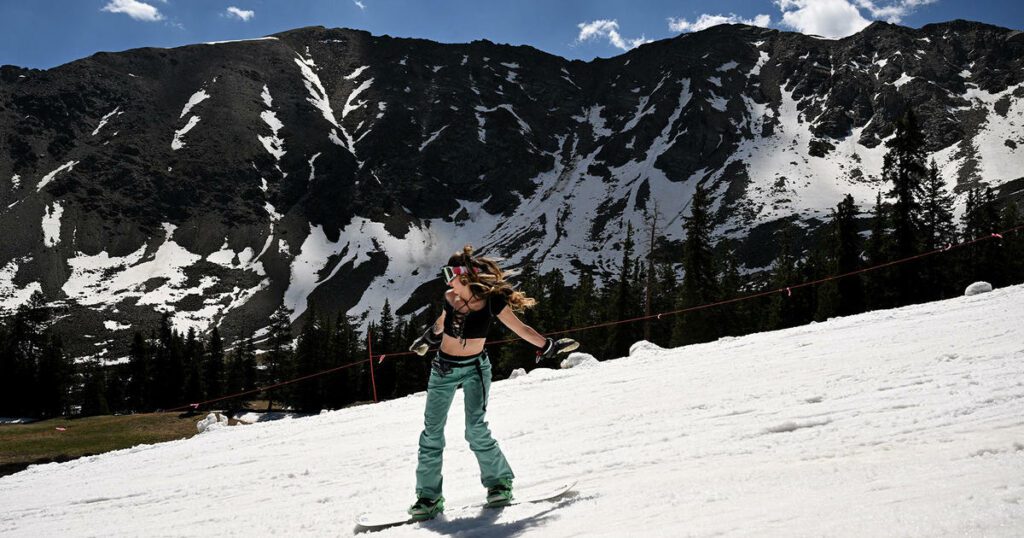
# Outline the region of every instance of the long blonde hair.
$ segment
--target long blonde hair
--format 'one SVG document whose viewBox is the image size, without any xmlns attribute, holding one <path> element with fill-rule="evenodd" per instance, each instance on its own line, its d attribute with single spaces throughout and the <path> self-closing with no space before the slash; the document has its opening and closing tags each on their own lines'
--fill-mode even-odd
<svg viewBox="0 0 1024 538">
<path fill-rule="evenodd" d="M 448 259 L 448 266 L 461 266 L 478 269 L 458 276 L 460 282 L 468 286 L 475 296 L 484 297 L 497 294 L 503 295 L 507 303 L 514 311 L 521 312 L 536 305 L 537 301 L 516 290 L 505 279 L 505 274 L 495 260 L 480 256 L 473 256 L 473 247 L 468 244 L 463 247 L 462 251 L 457 252 Z"/>
</svg>

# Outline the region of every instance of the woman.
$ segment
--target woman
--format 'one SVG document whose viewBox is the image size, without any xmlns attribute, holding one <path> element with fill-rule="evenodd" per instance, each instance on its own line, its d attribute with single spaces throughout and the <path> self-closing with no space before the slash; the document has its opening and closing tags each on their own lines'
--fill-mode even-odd
<svg viewBox="0 0 1024 538">
<path fill-rule="evenodd" d="M 421 356 L 440 342 L 440 348 L 433 359 L 427 392 L 424 427 L 419 439 L 416 494 L 418 501 L 407 511 L 416 520 L 431 519 L 444 509 L 442 491 L 442 455 L 445 444 L 444 427 L 456 389 L 461 385 L 464 391 L 465 411 L 465 436 L 478 461 L 483 486 L 487 489 L 487 506 L 503 506 L 511 501 L 513 472 L 489 430 L 485 415 L 491 378 L 491 364 L 484 348 L 491 318 L 496 318 L 523 339 L 537 347 L 537 361 L 575 350 L 579 345 L 576 341 L 566 338 L 555 341 L 542 335 L 521 321 L 514 313 L 536 305 L 536 301 L 513 289 L 504 279 L 504 273 L 493 260 L 473 256 L 473 248 L 467 244 L 462 251 L 452 255 L 441 273 L 450 289 L 445 292 L 443 313 L 409 348 Z"/>
</svg>

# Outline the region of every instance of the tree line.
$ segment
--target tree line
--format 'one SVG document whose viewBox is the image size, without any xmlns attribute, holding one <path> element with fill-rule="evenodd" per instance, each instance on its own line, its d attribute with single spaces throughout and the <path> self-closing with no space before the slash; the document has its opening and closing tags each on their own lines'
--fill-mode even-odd
<svg viewBox="0 0 1024 538">
<path fill-rule="evenodd" d="M 920 255 L 1021 225 L 1022 215 L 1015 202 L 1000 200 L 980 182 L 967 188 L 965 211 L 955 220 L 952 194 L 947 192 L 935 162 L 927 163 L 923 136 L 912 110 L 896 122 L 895 135 L 886 144 L 880 190 L 867 218 L 849 194 L 837 203 L 827 223 L 809 233 L 791 221 L 777 231 L 775 261 L 766 271 L 741 274 L 732 239 L 713 240 L 712 197 L 699 185 L 684 219 L 685 240 L 674 246 L 657 233 L 656 211 L 646 230 L 626 229 L 616 274 L 610 277 L 581 269 L 571 286 L 560 269 L 542 273 L 528 263 L 514 279 L 519 289 L 540 302 L 520 317 L 542 332 L 595 326 L 565 334 L 582 342 L 581 350 L 603 360 L 626 356 L 632 343 L 644 339 L 667 348 L 782 328 L 879 309 L 959 296 L 967 284 L 982 279 L 997 287 L 1024 282 L 1024 233 L 1019 232 L 864 273 L 862 269 Z M 290 311 L 278 308 L 264 334 L 237 334 L 228 348 L 215 325 L 201 336 L 191 329 L 183 334 L 174 329 L 168 314 L 150 332 L 135 331 L 127 360 L 103 366 L 91 359 L 72 364 L 65 354 L 60 336 L 49 329 L 52 312 L 38 292 L 12 316 L 0 321 L 0 416 L 44 417 L 154 411 L 258 390 L 209 405 L 216 409 L 244 409 L 255 401 L 308 414 L 367 401 L 400 397 L 425 389 L 430 359 L 407 354 L 373 363 L 373 384 L 367 356 L 402 352 L 440 314 L 440 302 L 430 305 L 416 317 L 395 316 L 387 300 L 378 319 L 367 322 L 371 342 L 357 320 L 341 312 L 329 314 L 309 305 L 298 333 L 293 330 Z M 533 346 L 520 341 L 489 346 L 496 380 L 506 377 L 516 368 L 535 369 Z M 720 305 L 631 323 L 600 325 L 616 321 L 716 304 Z M 493 322 L 489 340 L 502 340 L 514 335 Z M 780 289 L 787 290 L 744 301 L 728 302 L 739 297 Z M 793 286 L 843 274 L 850 275 L 811 286 Z M 309 378 L 265 391 L 278 383 L 305 377 Z"/>
</svg>

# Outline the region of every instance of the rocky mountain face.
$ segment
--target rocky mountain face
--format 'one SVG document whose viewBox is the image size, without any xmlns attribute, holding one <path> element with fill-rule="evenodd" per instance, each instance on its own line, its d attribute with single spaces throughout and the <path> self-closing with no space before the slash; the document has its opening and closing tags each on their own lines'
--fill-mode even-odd
<svg viewBox="0 0 1024 538">
<path fill-rule="evenodd" d="M 1024 148 L 1024 34 L 964 20 L 913 29 L 880 23 L 837 41 L 741 25 L 727 25 L 648 44 L 609 60 L 571 61 L 530 48 L 482 42 L 451 45 L 344 29 L 304 28 L 256 40 L 99 54 L 46 71 L 0 67 L 0 310 L 11 311 L 37 290 L 59 308 L 75 353 L 117 359 L 133 328 L 150 329 L 161 312 L 171 312 L 177 328 L 204 330 L 216 322 L 228 336 L 263 328 L 275 308 L 286 305 L 297 323 L 310 304 L 321 311 L 377 314 L 387 297 L 400 315 L 419 311 L 442 289 L 436 270 L 466 242 L 514 267 L 530 262 L 543 271 L 561 267 L 571 284 L 579 267 L 613 272 L 627 223 L 644 230 L 654 214 L 666 249 L 682 239 L 682 219 L 696 184 L 713 192 L 718 239 L 731 239 L 747 271 L 767 267 L 773 258 L 772 233 L 783 221 L 795 221 L 808 231 L 821 223 L 844 194 L 851 193 L 866 212 L 878 191 L 884 143 L 906 106 L 914 107 L 926 132 L 928 150 L 955 193 L 980 183 L 1020 191 Z"/>
</svg>

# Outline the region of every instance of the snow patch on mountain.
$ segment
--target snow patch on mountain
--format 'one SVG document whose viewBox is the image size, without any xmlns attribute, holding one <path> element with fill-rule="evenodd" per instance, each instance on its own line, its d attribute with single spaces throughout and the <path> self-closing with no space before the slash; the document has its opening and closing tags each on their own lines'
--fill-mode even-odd
<svg viewBox="0 0 1024 538">
<path fill-rule="evenodd" d="M 710 97 L 705 99 L 711 106 L 713 108 L 721 112 L 727 112 L 727 107 L 728 101 L 726 98 L 718 96 L 714 91 L 709 89 L 708 93 L 710 94 Z"/>
<path fill-rule="evenodd" d="M 41 225 L 44 236 L 44 245 L 49 248 L 56 246 L 60 241 L 61 217 L 63 213 L 63 207 L 59 202 L 55 201 L 51 204 L 46 206 Z"/>
<path fill-rule="evenodd" d="M 908 83 L 916 77 L 910 76 L 903 72 L 898 79 L 892 83 L 897 89 Z"/>
<path fill-rule="evenodd" d="M 350 113 L 364 106 L 368 102 L 365 100 L 357 101 L 354 105 L 353 103 L 361 93 L 370 87 L 373 83 L 375 79 L 371 78 L 364 81 L 355 89 L 349 95 L 344 105 L 342 113 L 342 119 Z"/>
<path fill-rule="evenodd" d="M 108 122 L 112 116 L 117 115 L 124 114 L 119 110 L 120 108 L 119 106 L 112 111 L 102 117 L 98 125 L 92 133 L 92 136 L 96 136 L 100 131 Z"/>
<path fill-rule="evenodd" d="M 261 119 L 271 128 L 272 134 L 269 136 L 258 135 L 258 139 L 267 151 L 278 161 L 285 155 L 284 144 L 283 140 L 278 136 L 278 132 L 283 128 L 283 124 L 277 117 L 275 112 L 270 109 L 272 105 L 272 97 L 267 86 L 264 84 L 261 96 L 268 109 L 261 113 Z"/>
<path fill-rule="evenodd" d="M 102 323 L 106 329 L 110 331 L 117 331 L 130 329 L 133 326 L 130 324 L 121 324 L 116 321 L 112 320 L 106 320 Z"/>
<path fill-rule="evenodd" d="M 595 139 L 611 136 L 612 132 L 606 125 L 606 120 L 602 117 L 603 105 L 595 105 L 588 108 L 583 115 L 571 117 L 579 123 L 588 123 L 591 125 Z"/>
<path fill-rule="evenodd" d="M 92 256 L 81 254 L 67 261 L 73 272 L 62 288 L 66 295 L 80 304 L 108 308 L 129 297 L 136 297 L 138 305 L 153 305 L 162 311 L 174 310 L 173 304 L 194 291 L 200 292 L 210 285 L 194 290 L 186 286 L 187 278 L 183 270 L 202 258 L 188 251 L 174 242 L 172 238 L 176 225 L 164 223 L 165 239 L 155 253 L 143 262 L 146 246 L 142 246 L 135 252 L 123 257 L 111 257 L 104 251 Z"/>
<path fill-rule="evenodd" d="M 308 234 L 291 264 L 290 283 L 284 295 L 283 306 L 291 310 L 291 321 L 296 319 L 307 309 L 307 299 L 319 285 L 333 277 L 343 264 L 351 261 L 354 267 L 368 260 L 364 253 L 353 249 L 348 249 L 350 242 L 345 239 L 350 236 L 343 231 L 338 241 L 332 242 L 327 238 L 322 226 L 310 224 L 310 233 Z M 336 262 L 331 272 L 324 278 L 318 277 L 328 261 L 344 251 L 348 254 Z M 359 241 L 361 237 L 355 236 L 352 240 Z"/>
<path fill-rule="evenodd" d="M 730 71 L 736 68 L 739 64 L 735 61 L 730 61 L 722 65 L 717 68 L 716 71 L 721 72 L 725 72 Z"/>
<path fill-rule="evenodd" d="M 29 262 L 32 258 L 29 256 L 14 259 L 9 262 L 0 269 L 0 313 L 9 314 L 13 312 L 20 306 L 28 302 L 33 293 L 41 290 L 41 284 L 38 282 L 32 282 L 23 287 L 18 287 L 13 281 L 20 268 L 20 264 Z"/>
<path fill-rule="evenodd" d="M 364 71 L 371 66 L 367 65 L 366 66 L 362 66 L 356 69 L 351 73 L 342 77 L 346 80 L 353 80 L 359 77 Z"/>
<path fill-rule="evenodd" d="M 225 44 L 246 42 L 253 41 L 263 41 L 268 40 L 272 41 L 276 41 L 279 39 L 276 37 L 269 36 L 265 37 L 234 40 L 215 41 L 207 42 L 202 43 L 205 45 L 216 45 Z"/>
<path fill-rule="evenodd" d="M 217 277 L 209 275 L 200 276 L 198 282 L 186 275 L 185 271 L 203 258 L 172 241 L 176 226 L 165 223 L 163 227 L 165 236 L 156 251 L 147 255 L 148 245 L 143 245 L 136 251 L 121 257 L 112 257 L 105 251 L 92 255 L 79 254 L 67 261 L 73 272 L 61 288 L 69 299 L 83 305 L 94 306 L 101 310 L 109 310 L 125 300 L 135 299 L 134 305 L 151 305 L 158 311 L 171 313 L 171 323 L 177 330 L 186 331 L 191 328 L 202 334 L 212 323 L 227 312 L 243 305 L 258 292 L 270 286 L 270 279 L 264 278 L 255 286 L 245 289 L 235 286 L 229 292 L 215 292 L 211 289 L 221 283 Z M 266 275 L 262 263 L 253 258 L 252 249 L 248 247 L 235 254 L 225 247 L 210 255 L 208 261 L 230 269 L 251 271 L 261 276 Z M 183 310 L 176 304 L 192 295 L 203 298 L 201 307 L 194 310 Z"/>
<path fill-rule="evenodd" d="M 634 113 L 634 117 L 629 120 L 622 129 L 620 133 L 632 130 L 645 115 L 653 114 L 656 110 L 656 106 L 646 107 L 650 99 L 650 96 L 641 96 L 636 108 L 636 112 Z"/>
<path fill-rule="evenodd" d="M 269 202 L 265 202 L 264 208 L 268 215 L 271 220 L 271 224 L 280 221 L 283 215 L 278 212 L 275 207 Z"/>
<path fill-rule="evenodd" d="M 759 55 L 758 59 L 755 65 L 751 70 L 747 76 L 759 76 L 764 65 L 766 65 L 770 58 L 769 54 L 764 51 L 758 51 Z"/>
<path fill-rule="evenodd" d="M 431 136 L 420 145 L 419 151 L 424 151 L 425 147 L 435 140 L 449 125 L 445 125 L 438 130 L 431 134 Z"/>
<path fill-rule="evenodd" d="M 210 96 L 203 88 L 193 94 L 183 108 L 178 118 L 182 118 L 190 112 L 193 107 L 205 100 L 210 98 Z"/>
<path fill-rule="evenodd" d="M 849 192 L 862 207 L 872 202 L 879 187 L 871 182 L 850 180 L 852 168 L 847 168 L 846 163 L 859 162 L 859 168 L 865 177 L 879 174 L 885 149 L 884 143 L 868 149 L 858 143 L 863 127 L 854 129 L 851 135 L 838 142 L 836 152 L 823 158 L 806 155 L 806 149 L 814 137 L 811 123 L 804 120 L 791 90 L 786 90 L 784 84 L 781 90 L 781 100 L 778 110 L 743 96 L 753 137 L 741 141 L 736 150 L 713 177 L 717 179 L 734 162 L 743 163 L 750 180 L 747 197 L 754 215 L 749 223 L 733 221 L 722 227 L 726 231 L 735 231 L 743 227 L 772 221 L 793 214 L 808 217 L 826 218 L 830 210 Z M 764 122 L 775 122 L 773 133 L 766 138 L 761 135 Z"/>
<path fill-rule="evenodd" d="M 996 93 L 991 93 L 970 84 L 963 97 L 972 104 L 960 110 L 971 109 L 984 111 L 985 119 L 973 141 L 978 157 L 981 177 L 1003 181 L 1024 177 L 1024 103 L 1024 99 L 1015 95 L 1024 84 L 1016 84 Z M 1001 101 L 1006 102 L 1005 113 L 997 113 L 997 104 Z M 1008 152 L 1012 158 L 1006 158 Z M 1007 141 L 1013 142 L 1014 148 Z"/>
<path fill-rule="evenodd" d="M 41 179 L 37 186 L 37 192 L 41 191 L 44 187 L 54 180 L 57 175 L 62 172 L 71 171 L 78 162 L 73 160 L 68 162 L 47 174 Z"/>
<path fill-rule="evenodd" d="M 309 62 L 299 56 L 293 60 L 299 68 L 306 88 L 308 93 L 307 101 L 319 110 L 325 119 L 334 126 L 341 128 L 335 117 L 327 93 L 323 86 L 319 77 L 312 69 Z"/>
<path fill-rule="evenodd" d="M 536 194 L 518 204 L 515 212 L 510 218 L 504 219 L 484 239 L 484 244 L 506 244 L 531 231 L 541 222 L 545 230 L 537 240 L 519 250 L 508 262 L 513 264 L 526 259 L 543 261 L 537 268 L 542 272 L 563 267 L 572 260 L 599 267 L 608 262 L 606 249 L 599 246 L 615 242 L 624 232 L 626 221 L 632 222 L 636 230 L 645 226 L 643 212 L 633 210 L 641 187 L 646 183 L 653 200 L 689 200 L 697 181 L 672 182 L 655 165 L 656 159 L 686 131 L 679 128 L 678 121 L 693 97 L 690 79 L 683 79 L 678 82 L 678 99 L 673 113 L 642 159 L 628 162 L 624 166 L 610 168 L 611 175 L 620 181 L 608 182 L 602 177 L 591 175 L 588 171 L 600 152 L 600 146 L 588 155 L 577 156 L 567 164 L 557 155 L 551 154 L 556 165 L 533 180 L 538 186 Z M 611 200 L 626 200 L 626 209 L 621 217 L 622 230 L 616 225 L 594 230 L 593 219 Z M 576 116 L 578 122 L 588 121 L 598 134 L 610 135 L 612 130 L 605 128 L 600 107 L 591 107 L 585 116 Z M 669 238 L 682 238 L 682 220 L 675 219 L 659 230 Z M 579 278 L 571 271 L 565 274 L 566 282 L 572 286 Z"/>
<path fill-rule="evenodd" d="M 200 120 L 200 116 L 191 116 L 186 125 L 180 129 L 176 131 L 172 140 L 171 145 L 172 150 L 177 151 L 186 145 L 183 140 L 183 136 L 196 126 Z"/>
<path fill-rule="evenodd" d="M 434 277 L 438 272 L 440 263 L 468 243 L 479 250 L 491 243 L 485 239 L 481 244 L 479 240 L 480 229 L 494 229 L 503 219 L 482 209 L 488 200 L 478 202 L 457 200 L 460 207 L 453 214 L 466 213 L 467 219 L 456 222 L 447 222 L 443 219 L 428 219 L 419 226 L 411 226 L 402 239 L 389 234 L 383 224 L 356 217 L 341 232 L 342 238 L 349 238 L 349 250 L 344 261 L 355 256 L 354 266 L 369 252 L 379 252 L 388 255 L 388 263 L 384 273 L 376 278 L 368 285 L 359 302 L 347 312 L 353 316 L 368 312 L 368 319 L 377 319 L 385 300 L 391 298 L 393 307 L 395 298 L 410 297 L 423 281 Z M 419 275 L 413 279 L 409 275 Z"/>
<path fill-rule="evenodd" d="M 311 184 L 315 178 L 315 160 L 322 154 L 319 152 L 311 156 L 312 157 L 308 161 L 308 165 L 310 169 L 310 172 L 308 180 Z"/>
<path fill-rule="evenodd" d="M 250 247 L 245 247 L 240 251 L 236 252 L 229 248 L 227 238 L 225 238 L 225 242 L 217 252 L 212 253 L 206 257 L 206 261 L 216 264 L 229 269 L 254 271 L 257 275 L 266 276 L 266 272 L 262 262 L 257 262 L 258 256 L 254 257 L 254 250 Z M 272 240 L 272 235 L 268 240 Z"/>
</svg>

